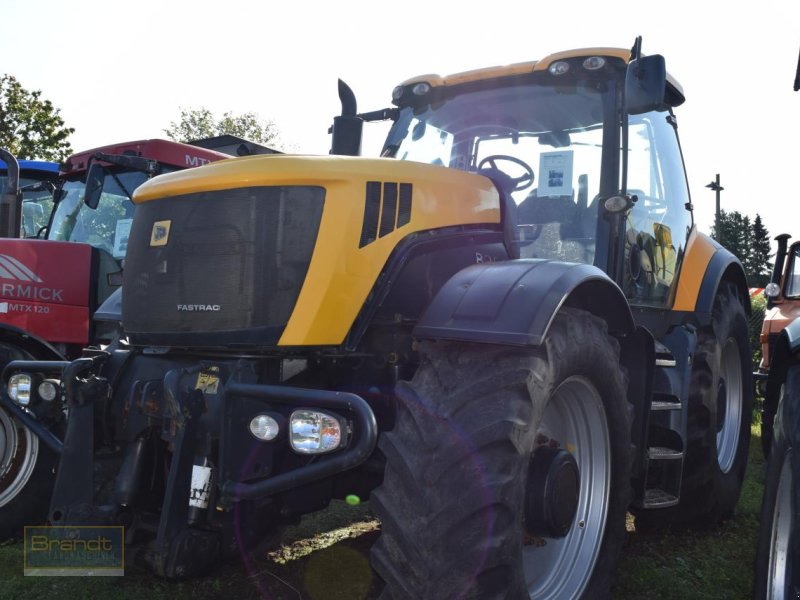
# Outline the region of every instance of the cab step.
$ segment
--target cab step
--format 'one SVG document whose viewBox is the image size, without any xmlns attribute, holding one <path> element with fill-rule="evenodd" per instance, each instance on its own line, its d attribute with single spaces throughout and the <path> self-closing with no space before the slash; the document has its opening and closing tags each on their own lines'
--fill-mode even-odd
<svg viewBox="0 0 800 600">
<path fill-rule="evenodd" d="M 684 458 L 684 452 L 664 447 L 650 447 L 648 450 L 649 459 L 654 460 L 676 460 Z"/>
<path fill-rule="evenodd" d="M 665 508 L 677 505 L 679 501 L 679 498 L 663 490 L 652 488 L 645 491 L 644 508 L 652 509 Z"/>
</svg>

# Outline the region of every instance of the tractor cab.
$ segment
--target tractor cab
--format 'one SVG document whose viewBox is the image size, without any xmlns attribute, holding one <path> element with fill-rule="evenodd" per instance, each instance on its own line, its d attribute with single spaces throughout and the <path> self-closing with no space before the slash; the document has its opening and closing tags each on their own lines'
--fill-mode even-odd
<svg viewBox="0 0 800 600">
<path fill-rule="evenodd" d="M 661 100 L 637 107 L 634 90 L 625 93 L 628 53 L 616 49 L 589 53 L 576 51 L 552 55 L 545 60 L 442 76 L 411 78 L 395 89 L 396 119 L 383 149 L 384 156 L 439 165 L 480 174 L 490 178 L 506 199 L 505 220 L 514 223 L 516 249 L 522 258 L 541 258 L 596 265 L 611 275 L 635 304 L 667 306 L 692 222 L 689 194 L 671 108 L 684 100 L 679 86 L 669 78 Z"/>
<path fill-rule="evenodd" d="M 18 166 L 19 178 L 18 185 L 22 195 L 22 211 L 19 230 L 15 232 L 15 237 L 35 237 L 40 229 L 47 225 L 53 208 L 53 193 L 58 176 L 58 164 L 53 162 L 30 160 L 18 160 Z M 9 170 L 6 161 L 0 160 L 0 197 L 8 192 Z"/>
</svg>

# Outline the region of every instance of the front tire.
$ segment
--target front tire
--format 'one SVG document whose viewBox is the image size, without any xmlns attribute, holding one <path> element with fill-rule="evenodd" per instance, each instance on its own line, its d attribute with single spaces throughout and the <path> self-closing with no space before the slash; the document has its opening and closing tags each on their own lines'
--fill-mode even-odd
<svg viewBox="0 0 800 600">
<path fill-rule="evenodd" d="M 25 525 L 35 525 L 44 521 L 47 515 L 54 481 L 56 458 L 53 452 L 39 443 L 39 438 L 0 407 L 0 541 L 19 536 L 22 532 Z"/>
<path fill-rule="evenodd" d="M 372 494 L 371 504 L 382 525 L 382 535 L 373 549 L 373 565 L 386 583 L 383 598 L 418 600 L 448 598 L 602 598 L 609 592 L 625 533 L 625 516 L 630 497 L 630 409 L 616 341 L 607 334 L 605 322 L 583 311 L 564 308 L 554 321 L 543 346 L 537 350 L 451 342 L 426 343 L 421 346 L 422 364 L 411 382 L 398 385 L 398 417 L 394 430 L 381 436 L 380 447 L 388 459 L 383 485 Z M 566 450 L 576 462 L 580 481 L 569 532 L 549 537 L 537 532 L 532 533 L 530 499 L 542 491 L 532 474 L 533 454 L 540 448 Z"/>
<path fill-rule="evenodd" d="M 39 438 L 9 414 L 4 408 L 0 407 L 0 541 L 20 536 L 25 525 L 35 525 L 43 522 L 47 515 L 54 483 L 57 457 L 51 450 L 39 442 Z M 9 344 L 0 344 L 0 369 L 13 360 L 33 360 L 32 356 L 24 350 Z"/>
</svg>

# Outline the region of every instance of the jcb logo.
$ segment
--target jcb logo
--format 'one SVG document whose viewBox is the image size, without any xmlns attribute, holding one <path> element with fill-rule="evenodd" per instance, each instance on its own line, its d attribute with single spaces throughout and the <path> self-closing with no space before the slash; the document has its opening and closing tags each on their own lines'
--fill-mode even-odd
<svg viewBox="0 0 800 600">
<path fill-rule="evenodd" d="M 410 222 L 412 203 L 412 184 L 391 182 L 367 181 L 366 186 L 366 193 L 364 217 L 359 247 L 363 247 L 386 235 Z"/>
</svg>

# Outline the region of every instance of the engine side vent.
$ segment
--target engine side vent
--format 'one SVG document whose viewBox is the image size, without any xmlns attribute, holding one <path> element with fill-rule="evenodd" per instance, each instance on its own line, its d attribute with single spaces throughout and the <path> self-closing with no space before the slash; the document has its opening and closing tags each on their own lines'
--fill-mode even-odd
<svg viewBox="0 0 800 600">
<path fill-rule="evenodd" d="M 368 181 L 366 187 L 365 209 L 359 246 L 361 248 L 409 223 L 411 215 L 412 184 L 407 183 Z"/>
</svg>

